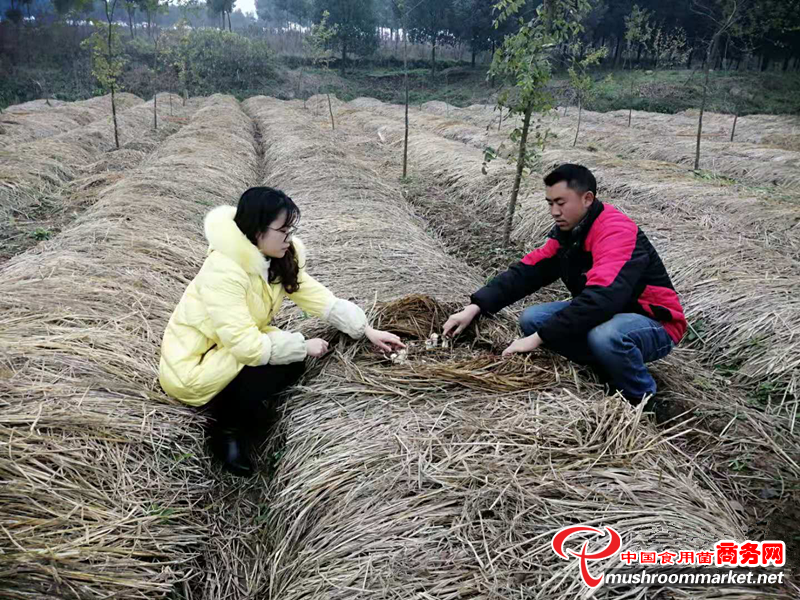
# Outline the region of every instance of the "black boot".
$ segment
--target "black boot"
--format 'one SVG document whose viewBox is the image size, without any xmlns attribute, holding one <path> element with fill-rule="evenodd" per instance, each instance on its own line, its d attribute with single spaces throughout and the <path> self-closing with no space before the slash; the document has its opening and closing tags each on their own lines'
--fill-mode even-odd
<svg viewBox="0 0 800 600">
<path fill-rule="evenodd" d="M 657 424 L 669 422 L 677 423 L 678 417 L 682 421 L 693 417 L 693 408 L 685 402 L 677 399 L 668 400 L 653 394 L 649 399 L 645 405 L 643 412 L 653 414 Z"/>
<path fill-rule="evenodd" d="M 230 429 L 213 429 L 210 434 L 209 442 L 212 453 L 221 463 L 225 470 L 237 476 L 248 477 L 253 474 L 253 465 L 249 456 L 247 443 L 241 431 Z"/>
</svg>

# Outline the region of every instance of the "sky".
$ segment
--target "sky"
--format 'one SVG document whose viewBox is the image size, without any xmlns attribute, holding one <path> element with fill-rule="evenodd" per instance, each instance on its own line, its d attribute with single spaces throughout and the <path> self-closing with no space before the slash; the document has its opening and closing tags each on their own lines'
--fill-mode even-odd
<svg viewBox="0 0 800 600">
<path fill-rule="evenodd" d="M 255 0 L 236 0 L 234 10 L 239 9 L 245 14 L 249 13 L 253 13 L 255 15 L 256 11 L 255 6 Z"/>
</svg>

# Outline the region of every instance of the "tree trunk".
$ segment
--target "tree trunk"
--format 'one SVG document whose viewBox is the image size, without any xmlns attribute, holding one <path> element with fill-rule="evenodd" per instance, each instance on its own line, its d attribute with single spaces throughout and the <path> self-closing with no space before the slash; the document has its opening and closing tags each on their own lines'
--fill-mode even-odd
<svg viewBox="0 0 800 600">
<path fill-rule="evenodd" d="M 724 68 L 725 64 L 725 62 L 727 59 L 728 49 L 730 41 L 730 36 L 726 36 L 726 42 L 722 59 L 720 62 L 721 67 L 719 68 Z"/>
<path fill-rule="evenodd" d="M 112 118 L 114 129 L 115 146 L 118 150 L 120 147 L 118 131 L 118 125 L 116 113 L 115 92 L 115 86 L 113 80 L 110 86 L 111 93 Z M 108 23 L 108 33 L 107 44 L 108 54 L 107 59 L 109 64 L 113 61 L 112 49 L 112 36 L 113 32 L 112 25 L 112 16 L 109 12 L 108 3 L 106 3 L 106 15 Z"/>
<path fill-rule="evenodd" d="M 476 53 L 477 55 L 476 47 L 473 45 L 471 49 L 471 68 L 474 69 L 476 65 Z"/>
<path fill-rule="evenodd" d="M 228 24 L 229 32 L 232 32 L 231 15 L 230 11 L 228 11 L 227 16 L 228 20 Z"/>
<path fill-rule="evenodd" d="M 763 72 L 767 71 L 770 64 L 771 57 L 765 50 L 765 52 L 762 58 L 761 69 L 760 67 L 761 72 Z"/>
<path fill-rule="evenodd" d="M 342 50 L 341 65 L 340 70 L 341 72 L 341 76 L 344 77 L 346 72 L 345 64 L 346 62 L 346 41 L 344 38 L 342 41 Z"/>
<path fill-rule="evenodd" d="M 404 181 L 407 177 L 408 140 L 409 134 L 409 91 L 408 68 L 408 37 L 407 33 L 408 15 L 408 8 L 406 4 L 404 9 L 403 20 L 404 44 L 404 79 L 405 97 L 404 120 L 404 134 L 403 157 L 403 166 L 402 177 Z"/>
<path fill-rule="evenodd" d="M 709 82 L 710 65 L 711 65 L 716 47 L 717 39 L 716 36 L 712 41 L 705 63 L 705 78 L 698 122 L 698 128 L 696 146 L 696 152 L 694 166 L 694 170 L 699 170 L 703 116 L 707 98 L 707 94 Z"/>
<path fill-rule="evenodd" d="M 432 76 L 435 76 L 436 72 L 436 50 L 435 39 L 434 42 L 432 46 Z"/>
<path fill-rule="evenodd" d="M 631 98 L 630 102 L 632 103 L 629 106 L 629 110 L 628 127 L 631 127 L 632 113 L 633 96 L 634 86 L 634 82 L 632 77 L 631 80 L 631 89 L 630 94 Z"/>
<path fill-rule="evenodd" d="M 687 64 L 686 66 L 687 70 L 691 70 L 693 57 L 694 53 L 694 48 L 690 48 L 687 59 Z"/>
<path fill-rule="evenodd" d="M 641 62 L 641 55 L 643 50 L 643 46 L 644 45 L 640 44 L 639 45 L 637 53 L 637 57 L 636 62 L 637 66 L 639 66 Z"/>
<path fill-rule="evenodd" d="M 582 100 L 580 94 L 578 97 L 578 102 L 579 116 L 576 131 L 575 137 L 572 146 L 575 147 L 578 139 L 580 129 L 582 112 Z"/>
<path fill-rule="evenodd" d="M 157 96 L 158 62 L 158 54 L 159 50 L 158 45 L 158 36 L 155 37 L 154 54 L 153 79 L 153 116 L 154 130 L 157 130 L 158 123 L 157 122 Z"/>
<path fill-rule="evenodd" d="M 621 52 L 620 53 L 621 43 L 622 38 L 620 35 L 617 39 L 614 54 L 613 64 L 613 68 L 616 68 L 618 65 Z"/>
<path fill-rule="evenodd" d="M 332 105 L 330 97 L 330 93 L 326 93 L 327 98 L 328 102 L 330 116 L 332 128 L 332 130 L 335 130 L 335 125 L 334 116 L 332 110 Z"/>
<path fill-rule="evenodd" d="M 492 60 L 493 58 L 495 53 L 496 47 L 495 41 L 493 40 L 492 40 L 491 44 L 491 48 Z M 495 84 L 495 77 L 493 73 L 490 77 L 490 88 L 494 88 Z"/>
<path fill-rule="evenodd" d="M 784 73 L 788 71 L 791 58 L 791 55 L 787 53 L 784 59 L 783 65 L 782 69 Z"/>
<path fill-rule="evenodd" d="M 733 123 L 730 141 L 733 142 L 734 140 L 735 131 L 738 118 L 738 109 L 735 114 L 734 122 Z"/>
<path fill-rule="evenodd" d="M 135 10 L 136 9 L 132 10 L 128 9 L 128 14 L 129 28 L 132 40 L 135 36 L 135 34 L 133 26 L 133 14 L 132 14 Z"/>
<path fill-rule="evenodd" d="M 533 111 L 533 104 L 531 103 L 527 108 L 525 114 L 520 142 L 518 156 L 516 173 L 505 220 L 503 240 L 503 244 L 507 247 L 510 241 L 510 237 L 513 224 L 513 220 L 518 196 L 525 164 L 525 158 L 527 146 L 527 140 L 529 132 L 531 116 Z"/>
<path fill-rule="evenodd" d="M 115 99 L 115 87 L 113 83 L 110 85 L 111 91 L 112 118 L 113 122 L 114 130 L 115 146 L 118 151 L 120 148 L 116 110 Z"/>
</svg>

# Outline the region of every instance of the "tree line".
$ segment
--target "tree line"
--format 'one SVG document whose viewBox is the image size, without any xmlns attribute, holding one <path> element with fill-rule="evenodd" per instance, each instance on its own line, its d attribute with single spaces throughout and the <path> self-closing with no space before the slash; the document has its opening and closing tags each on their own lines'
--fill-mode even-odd
<svg viewBox="0 0 800 600">
<path fill-rule="evenodd" d="M 257 16 L 247 16 L 237 9 L 236 0 L 182 0 L 170 3 L 163 0 L 118 0 L 113 18 L 128 24 L 131 36 L 135 35 L 137 24 L 148 33 L 157 18 L 162 26 L 171 26 L 182 20 L 196 26 L 214 26 L 221 29 L 257 31 L 308 27 L 320 21 L 325 10 L 329 14 L 328 23 L 336 28 L 336 36 L 329 43 L 336 47 L 344 64 L 350 54 L 369 55 L 387 37 L 398 49 L 402 40 L 429 47 L 431 69 L 436 70 L 437 52 L 444 47 L 460 46 L 469 49 L 472 65 L 481 52 L 492 53 L 542 6 L 542 0 L 515 0 L 515 18 L 498 21 L 499 11 L 492 0 L 408 0 L 407 28 L 403 28 L 403 0 L 256 0 Z M 679 0 L 668 2 L 653 0 L 590 0 L 588 11 L 582 11 L 581 44 L 587 54 L 603 46 L 608 49 L 600 64 L 605 67 L 657 67 L 666 45 L 682 39 L 686 49 L 685 64 L 688 69 L 705 60 L 704 47 L 715 33 L 718 24 L 712 16 L 736 8 L 737 22 L 720 37 L 712 68 L 753 69 L 765 70 L 776 68 L 787 70 L 800 67 L 800 0 Z M 105 20 L 104 0 L 0 0 L 5 20 L 19 23 L 30 16 Z M 636 44 L 629 44 L 629 22 L 631 18 L 640 18 L 642 30 Z"/>
</svg>

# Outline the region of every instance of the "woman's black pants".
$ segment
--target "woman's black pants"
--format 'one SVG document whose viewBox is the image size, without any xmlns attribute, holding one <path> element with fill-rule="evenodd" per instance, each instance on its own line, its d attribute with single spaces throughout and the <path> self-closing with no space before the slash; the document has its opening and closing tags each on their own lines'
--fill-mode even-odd
<svg viewBox="0 0 800 600">
<path fill-rule="evenodd" d="M 254 367 L 245 366 L 229 384 L 209 402 L 203 407 L 213 420 L 211 431 L 235 431 L 247 433 L 258 433 L 270 427 L 276 418 L 278 405 L 277 398 L 280 393 L 297 382 L 305 370 L 305 360 L 284 365 L 266 365 Z"/>
</svg>

